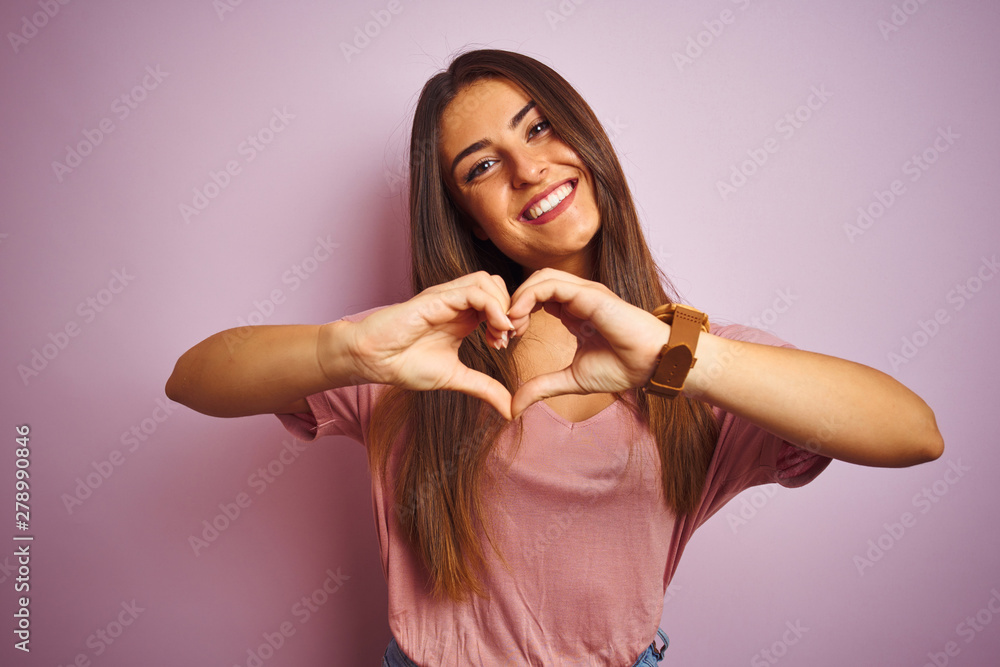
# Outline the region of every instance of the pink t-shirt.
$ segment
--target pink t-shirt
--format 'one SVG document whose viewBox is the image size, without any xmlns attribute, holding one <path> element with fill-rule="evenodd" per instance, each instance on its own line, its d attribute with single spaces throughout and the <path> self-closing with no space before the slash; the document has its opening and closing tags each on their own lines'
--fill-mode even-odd
<svg viewBox="0 0 1000 667">
<path fill-rule="evenodd" d="M 511 568 L 505 568 L 488 545 L 484 549 L 490 567 L 484 581 L 490 596 L 460 603 L 430 597 L 424 568 L 403 537 L 394 516 L 392 495 L 376 476 L 371 487 L 383 569 L 388 585 L 389 625 L 402 650 L 419 665 L 453 667 L 474 665 L 629 666 L 653 639 L 661 619 L 664 596 L 684 548 L 695 530 L 739 492 L 754 485 L 776 482 L 790 488 L 812 481 L 829 463 L 831 459 L 800 449 L 734 415 L 715 408 L 722 427 L 701 503 L 694 514 L 680 521 L 666 508 L 661 497 L 659 463 L 651 433 L 621 401 L 582 422 L 570 423 L 541 400 L 524 412 L 524 438 L 513 462 L 508 455 L 517 430 L 513 423 L 503 431 L 495 451 L 506 471 L 487 487 L 486 506 L 493 509 L 492 535 Z M 386 385 L 360 385 L 326 391 L 307 398 L 313 414 L 277 415 L 291 433 L 307 442 L 323 435 L 343 435 L 364 443 L 372 409 Z M 792 348 L 769 333 L 738 325 L 711 327 L 716 336 Z M 630 441 L 636 443 L 631 461 L 627 460 Z M 356 322 L 372 310 L 345 318 Z"/>
</svg>

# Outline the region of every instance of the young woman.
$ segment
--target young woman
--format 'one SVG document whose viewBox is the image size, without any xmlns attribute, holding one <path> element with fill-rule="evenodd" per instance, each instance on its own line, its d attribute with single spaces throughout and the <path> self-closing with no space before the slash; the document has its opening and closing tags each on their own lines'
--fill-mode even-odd
<svg viewBox="0 0 1000 667">
<path fill-rule="evenodd" d="M 919 397 L 885 374 L 858 364 L 794 348 L 763 332 L 741 326 L 714 326 L 697 310 L 681 307 L 661 318 L 657 307 L 676 302 L 676 295 L 651 258 L 624 176 L 605 132 L 581 96 L 552 69 L 520 54 L 485 49 L 466 53 L 425 84 L 416 110 L 411 139 L 410 199 L 413 299 L 318 326 L 263 326 L 239 337 L 218 333 L 183 354 L 166 387 L 169 397 L 212 416 L 276 413 L 289 430 L 303 439 L 341 433 L 368 447 L 382 560 L 389 587 L 390 644 L 383 665 L 655 665 L 661 655 L 655 640 L 665 591 L 693 531 L 737 493 L 753 485 L 774 482 L 793 488 L 811 481 L 833 458 L 871 466 L 906 466 L 936 459 L 944 447 L 932 412 Z"/>
</svg>

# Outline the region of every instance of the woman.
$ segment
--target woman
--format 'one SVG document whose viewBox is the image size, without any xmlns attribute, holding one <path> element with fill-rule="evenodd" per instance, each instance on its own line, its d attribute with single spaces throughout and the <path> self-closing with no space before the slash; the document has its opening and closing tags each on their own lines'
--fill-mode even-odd
<svg viewBox="0 0 1000 667">
<path fill-rule="evenodd" d="M 500 50 L 466 52 L 425 85 L 416 109 L 411 140 L 410 199 L 413 299 L 318 326 L 264 326 L 238 336 L 217 333 L 181 357 L 166 389 L 171 398 L 209 415 L 234 416 L 273 412 L 303 440 L 330 434 L 349 435 L 368 446 L 381 555 L 389 587 L 390 644 L 384 665 L 655 665 L 662 653 L 654 639 L 667 586 L 692 532 L 738 492 L 769 481 L 797 487 L 816 477 L 833 458 L 872 466 L 906 466 L 938 458 L 944 446 L 932 412 L 920 398 L 884 373 L 847 361 L 795 349 L 768 334 L 741 326 L 710 326 L 699 311 L 682 308 L 661 320 L 650 311 L 677 300 L 648 251 L 624 176 L 604 130 L 582 98 L 555 71 L 528 57 Z"/>
</svg>

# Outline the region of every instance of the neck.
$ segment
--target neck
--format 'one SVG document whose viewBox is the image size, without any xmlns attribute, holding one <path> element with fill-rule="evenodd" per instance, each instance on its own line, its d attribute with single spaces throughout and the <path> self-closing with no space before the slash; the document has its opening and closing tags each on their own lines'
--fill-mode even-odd
<svg viewBox="0 0 1000 667">
<path fill-rule="evenodd" d="M 536 352 L 544 350 L 544 353 L 559 356 L 567 352 L 572 353 L 576 348 L 576 337 L 565 326 L 558 317 L 542 309 L 531 314 L 528 329 L 524 337 L 525 342 L 528 342 L 527 350 Z"/>
<path fill-rule="evenodd" d="M 587 280 L 596 280 L 596 276 L 593 241 L 581 251 L 572 255 L 555 259 L 534 267 L 521 265 L 522 281 L 528 278 L 532 273 L 543 268 L 554 268 Z"/>
</svg>

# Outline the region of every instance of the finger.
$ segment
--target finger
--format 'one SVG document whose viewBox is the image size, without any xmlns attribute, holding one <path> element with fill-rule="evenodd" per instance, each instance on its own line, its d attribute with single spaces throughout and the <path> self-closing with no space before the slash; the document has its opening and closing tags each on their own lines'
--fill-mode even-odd
<svg viewBox="0 0 1000 667">
<path fill-rule="evenodd" d="M 445 324 L 456 319 L 456 314 L 472 310 L 477 311 L 477 322 L 482 321 L 480 315 L 484 315 L 490 326 L 498 332 L 506 331 L 509 327 L 509 321 L 502 305 L 493 294 L 487 292 L 476 285 L 469 285 L 425 296 L 427 304 L 423 315 L 428 322 L 435 325 Z"/>
<path fill-rule="evenodd" d="M 499 275 L 491 275 L 485 271 L 477 271 L 448 282 L 432 286 L 424 290 L 425 293 L 438 293 L 464 287 L 477 286 L 494 295 L 504 306 L 505 311 L 509 306 L 510 296 L 504 281 Z"/>
<path fill-rule="evenodd" d="M 510 297 L 505 283 L 502 277 L 498 275 L 489 275 L 480 281 L 481 287 L 488 293 L 494 295 L 503 310 L 504 318 L 503 327 L 497 328 L 493 322 L 488 322 L 488 327 L 490 335 L 495 339 L 500 339 L 502 336 L 505 342 L 507 338 L 504 334 L 513 329 L 513 325 L 505 314 L 510 305 Z"/>
<path fill-rule="evenodd" d="M 468 275 L 456 281 L 456 287 L 476 286 L 482 289 L 486 292 L 496 297 L 499 302 L 504 305 L 504 311 L 509 306 L 510 296 L 503 278 L 498 275 L 492 275 L 484 271 L 479 271 Z"/>
<path fill-rule="evenodd" d="M 497 275 L 491 275 L 484 271 L 478 271 L 461 277 L 449 282 L 427 288 L 423 293 L 430 295 L 440 295 L 449 291 L 473 288 L 477 288 L 494 297 L 501 306 L 504 315 L 502 325 L 494 319 L 480 316 L 480 321 L 488 320 L 489 334 L 495 339 L 500 339 L 503 332 L 513 328 L 506 316 L 506 311 L 510 305 L 510 297 L 503 279 Z"/>
<path fill-rule="evenodd" d="M 463 365 L 455 371 L 451 379 L 444 388 L 452 389 L 479 398 L 492 406 L 508 421 L 512 420 L 511 407 L 511 396 L 508 390 L 496 380 L 478 371 L 473 370 Z"/>
<path fill-rule="evenodd" d="M 442 325 L 456 320 L 464 313 L 475 314 L 474 324 L 470 327 L 453 333 L 459 337 L 465 337 L 481 322 L 486 321 L 486 343 L 498 350 L 506 346 L 509 339 L 507 332 L 513 328 L 503 309 L 503 307 L 492 294 L 485 291 L 474 284 L 429 296 L 439 307 L 432 318 L 433 324 Z"/>
<path fill-rule="evenodd" d="M 505 293 L 497 295 L 496 285 L 491 282 L 486 290 L 479 286 L 466 288 L 468 301 L 470 305 L 483 313 L 492 334 L 498 338 L 504 333 L 512 329 L 513 325 L 506 313 L 509 303 Z"/>
<path fill-rule="evenodd" d="M 614 305 L 612 300 L 619 300 L 612 293 L 592 287 L 586 284 L 575 283 L 559 279 L 551 279 L 537 283 L 523 292 L 519 289 L 507 313 L 520 334 L 526 327 L 531 312 L 537 310 L 537 305 L 552 302 L 562 304 L 559 313 L 571 315 L 579 320 L 591 321 L 600 329 L 603 321 L 607 319 L 605 311 Z"/>
<path fill-rule="evenodd" d="M 538 284 L 547 280 L 560 280 L 579 285 L 601 285 L 601 283 L 596 283 L 567 272 L 551 268 L 544 268 L 534 272 L 520 284 L 517 290 L 511 296 L 511 302 L 515 301 L 520 294 L 533 288 Z"/>
<path fill-rule="evenodd" d="M 478 271 L 458 277 L 450 281 L 427 287 L 422 293 L 437 293 L 450 290 L 459 287 L 475 284 L 481 279 L 483 275 L 489 275 L 484 271 Z"/>
<path fill-rule="evenodd" d="M 580 394 L 585 393 L 574 378 L 571 368 L 568 367 L 559 371 L 538 375 L 524 384 L 517 390 L 512 398 L 510 407 L 512 418 L 516 419 L 531 405 L 540 400 L 566 394 Z"/>
<path fill-rule="evenodd" d="M 489 276 L 497 286 L 499 291 L 503 298 L 502 300 L 507 300 L 507 305 L 509 308 L 510 295 L 506 283 L 502 277 L 496 274 Z"/>
</svg>

